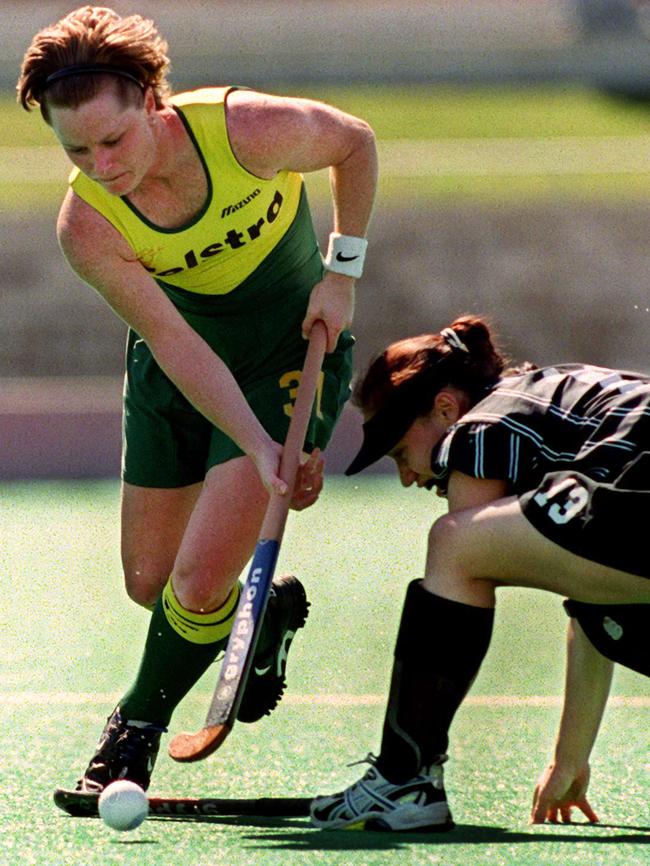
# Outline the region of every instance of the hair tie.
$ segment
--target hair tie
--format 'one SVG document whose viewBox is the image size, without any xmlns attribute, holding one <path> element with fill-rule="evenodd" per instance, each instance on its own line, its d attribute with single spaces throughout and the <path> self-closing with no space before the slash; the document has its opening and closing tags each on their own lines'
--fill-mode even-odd
<svg viewBox="0 0 650 866">
<path fill-rule="evenodd" d="M 142 91 L 145 89 L 143 83 L 133 74 L 121 68 L 114 65 L 101 63 L 81 63 L 64 67 L 47 76 L 44 83 L 43 90 L 45 90 L 55 82 L 65 78 L 77 75 L 105 73 L 112 74 L 132 81 L 138 85 Z"/>
<path fill-rule="evenodd" d="M 440 335 L 447 344 L 453 349 L 457 349 L 469 354 L 469 350 L 465 343 L 461 339 L 456 331 L 452 328 L 444 328 L 440 333 Z"/>
</svg>

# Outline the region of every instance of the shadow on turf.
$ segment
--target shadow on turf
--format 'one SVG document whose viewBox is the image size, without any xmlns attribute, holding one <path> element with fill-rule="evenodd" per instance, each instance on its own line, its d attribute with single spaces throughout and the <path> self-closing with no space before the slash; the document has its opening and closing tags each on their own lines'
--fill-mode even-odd
<svg viewBox="0 0 650 866">
<path fill-rule="evenodd" d="M 314 831 L 276 835 L 251 834 L 245 838 L 250 843 L 258 843 L 254 848 L 292 851 L 363 850 L 398 850 L 408 845 L 468 845 L 542 843 L 546 842 L 561 843 L 596 843 L 601 844 L 641 843 L 648 841 L 637 835 L 627 834 L 618 834 L 614 836 L 593 836 L 572 832 L 550 833 L 510 831 L 506 828 L 468 825 L 457 825 L 456 831 L 448 833 L 395 833 L 340 831 Z"/>
<path fill-rule="evenodd" d="M 614 824 L 599 823 L 595 826 L 602 828 L 609 829 L 622 829 L 630 831 L 635 831 L 643 833 L 650 834 L 650 830 L 650 826 L 638 826 Z M 646 844 L 650 844 L 650 836 L 649 834 L 647 839 L 640 840 Z"/>
<path fill-rule="evenodd" d="M 158 842 L 156 840 L 146 839 L 119 839 L 113 839 L 113 844 L 125 847 L 136 847 L 152 845 L 158 845 Z"/>
<path fill-rule="evenodd" d="M 456 825 L 455 831 L 444 833 L 402 833 L 350 831 L 318 831 L 301 818 L 270 818 L 207 816 L 187 818 L 151 816 L 153 821 L 191 821 L 195 823 L 266 829 L 273 833 L 249 833 L 244 838 L 250 843 L 257 843 L 256 848 L 293 851 L 353 850 L 398 850 L 407 845 L 419 844 L 436 845 L 467 845 L 541 843 L 545 842 L 564 843 L 584 843 L 613 844 L 630 843 L 641 844 L 650 842 L 650 835 L 646 840 L 635 833 L 650 833 L 650 828 L 625 825 L 579 823 L 563 825 L 552 825 L 554 829 L 548 832 L 538 829 L 530 832 L 512 831 L 508 828 L 465 824 Z M 628 832 L 611 836 L 593 835 L 575 831 L 579 828 L 586 829 L 592 827 L 604 829 L 620 829 Z"/>
</svg>

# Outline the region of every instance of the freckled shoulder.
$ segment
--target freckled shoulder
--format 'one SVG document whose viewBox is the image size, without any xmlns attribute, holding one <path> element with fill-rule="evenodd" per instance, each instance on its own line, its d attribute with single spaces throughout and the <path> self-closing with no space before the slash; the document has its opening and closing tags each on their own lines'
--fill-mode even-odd
<svg viewBox="0 0 650 866">
<path fill-rule="evenodd" d="M 104 253 L 109 249 L 119 253 L 122 258 L 129 260 L 134 258 L 133 252 L 127 242 L 103 215 L 76 194 L 73 190 L 69 188 L 59 210 L 56 227 L 58 241 L 67 257 L 74 255 L 83 258 L 84 254 L 99 250 Z"/>
<path fill-rule="evenodd" d="M 233 152 L 241 164 L 257 176 L 270 178 L 284 165 L 283 153 L 289 149 L 292 131 L 297 131 L 304 112 L 309 104 L 307 100 L 275 96 L 254 91 L 236 90 L 228 94 L 226 105 L 226 119 L 229 138 Z"/>
</svg>

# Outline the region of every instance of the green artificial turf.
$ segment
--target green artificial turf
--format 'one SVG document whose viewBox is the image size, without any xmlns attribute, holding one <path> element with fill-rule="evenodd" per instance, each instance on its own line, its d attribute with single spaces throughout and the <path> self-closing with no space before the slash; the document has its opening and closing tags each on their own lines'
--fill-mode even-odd
<svg viewBox="0 0 650 866">
<path fill-rule="evenodd" d="M 72 785 L 90 756 L 103 721 L 136 669 L 148 615 L 125 598 L 119 571 L 118 484 L 111 482 L 4 484 L 0 501 L 0 580 L 4 600 L 0 644 L 0 752 L 3 756 L 0 864 L 4 866 L 262 866 L 380 864 L 462 866 L 641 866 L 646 863 L 649 840 L 647 750 L 650 704 L 648 680 L 620 670 L 594 755 L 591 800 L 603 823 L 529 827 L 528 812 L 535 780 L 550 757 L 562 686 L 564 617 L 559 599 L 529 590 L 501 591 L 493 645 L 471 693 L 453 725 L 445 780 L 457 830 L 437 836 L 321 832 L 302 818 L 211 818 L 198 821 L 151 818 L 133 833 L 117 834 L 97 820 L 68 818 L 50 800 L 55 785 Z M 368 478 L 355 483 L 333 476 L 316 507 L 290 517 L 278 567 L 299 573 L 313 603 L 308 625 L 293 645 L 287 697 L 272 716 L 253 726 L 237 725 L 220 751 L 203 763 L 178 766 L 162 752 L 152 783 L 153 794 L 225 797 L 304 796 L 335 791 L 362 775 L 364 766 L 345 766 L 377 749 L 395 632 L 407 581 L 421 575 L 426 529 L 443 503 L 426 491 L 402 490 L 393 478 Z M 202 724 L 216 670 L 210 671 L 180 707 L 172 721 L 172 733 Z"/>
</svg>

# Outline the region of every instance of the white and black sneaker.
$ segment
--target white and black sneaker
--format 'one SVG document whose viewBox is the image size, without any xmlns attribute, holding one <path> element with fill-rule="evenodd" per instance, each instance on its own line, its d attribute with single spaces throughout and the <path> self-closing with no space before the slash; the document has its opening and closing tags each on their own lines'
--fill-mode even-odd
<svg viewBox="0 0 650 866">
<path fill-rule="evenodd" d="M 429 768 L 422 768 L 414 778 L 399 784 L 389 782 L 376 768 L 374 756 L 370 755 L 366 759 L 372 765 L 362 778 L 342 792 L 327 796 L 316 797 L 311 803 L 310 812 L 311 821 L 316 827 L 329 830 L 348 829 L 376 831 L 427 832 L 442 832 L 450 830 L 455 826 L 447 803 L 444 785 L 442 765 L 448 756 L 440 756 Z"/>
<path fill-rule="evenodd" d="M 265 639 L 265 648 L 255 654 L 237 716 L 239 722 L 250 723 L 255 722 L 272 712 L 279 702 L 286 686 L 286 668 L 288 651 L 298 629 L 304 626 L 308 615 L 309 604 L 304 588 L 298 579 L 292 575 L 283 575 L 273 579 L 263 626 L 264 630 L 269 630 L 270 636 Z"/>
<path fill-rule="evenodd" d="M 98 794 L 110 783 L 122 779 L 126 779 L 135 783 L 145 790 L 149 787 L 151 774 L 158 754 L 161 735 L 168 729 L 143 722 L 127 721 L 122 715 L 118 706 L 109 717 L 100 737 L 95 754 L 91 760 L 83 776 L 77 783 L 76 790 L 80 792 Z"/>
</svg>

